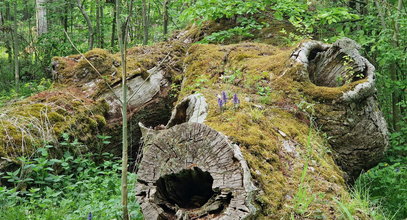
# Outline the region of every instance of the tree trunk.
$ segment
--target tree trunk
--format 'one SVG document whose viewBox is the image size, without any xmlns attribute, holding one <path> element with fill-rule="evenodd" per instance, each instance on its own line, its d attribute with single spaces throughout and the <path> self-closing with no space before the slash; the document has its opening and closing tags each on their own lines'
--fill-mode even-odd
<svg viewBox="0 0 407 220">
<path fill-rule="evenodd" d="M 399 89 L 395 88 L 392 92 L 391 96 L 392 116 L 392 127 L 394 131 L 398 131 L 402 128 L 397 124 L 401 121 L 401 110 L 399 105 L 397 104 L 400 102 Z M 376 10 L 377 8 L 378 12 L 381 22 L 382 27 L 382 31 L 386 31 L 388 28 L 385 17 L 386 11 L 385 11 L 387 6 L 382 7 L 378 1 L 379 0 L 375 0 Z M 396 82 L 398 79 L 398 71 L 397 64 L 393 61 L 390 65 L 390 69 L 389 69 L 391 81 Z M 397 21 L 392 22 L 394 23 L 393 38 L 391 41 L 391 43 L 394 47 L 398 47 L 398 25 Z M 400 12 L 402 4 L 400 0 L 398 3 L 398 8 L 397 8 Z"/>
<path fill-rule="evenodd" d="M 286 187 L 295 185 L 317 187 L 319 192 L 328 195 L 330 186 L 339 189 L 345 187 L 340 177 L 343 173 L 335 171 L 335 165 L 322 155 L 315 154 L 316 146 L 325 146 L 323 139 L 312 125 L 314 123 L 330 136 L 327 142 L 331 145 L 337 162 L 348 175 L 344 175 L 350 182 L 359 175 L 361 170 L 369 168 L 377 164 L 387 146 L 387 134 L 386 123 L 377 108 L 377 102 L 374 96 L 374 67 L 356 51 L 360 47 L 351 39 L 343 39 L 332 45 L 328 45 L 313 41 L 305 43 L 292 53 L 291 58 L 294 62 L 285 70 L 273 76 L 269 85 L 280 91 L 270 95 L 284 101 L 275 101 L 270 105 L 252 104 L 257 97 L 249 96 L 241 103 L 234 98 L 234 104 L 225 102 L 231 96 L 226 94 L 222 106 L 217 106 L 215 98 L 224 88 L 244 96 L 249 91 L 240 89 L 242 81 L 232 81 L 233 86 L 229 85 L 222 79 L 216 80 L 223 72 L 218 65 L 224 65 L 229 68 L 250 68 L 250 61 L 239 62 L 239 53 L 260 54 L 268 53 L 269 49 L 257 45 L 218 46 L 208 45 L 195 45 L 189 51 L 189 55 L 185 60 L 185 75 L 181 94 L 196 90 L 203 92 L 185 98 L 177 105 L 167 126 L 149 129 L 142 125 L 144 147 L 138 174 L 137 197 L 145 217 L 149 219 L 184 219 L 203 218 L 214 219 L 289 218 L 290 214 L 282 214 L 286 211 L 278 205 L 300 207 L 292 198 L 297 195 Z M 289 103 L 296 95 L 293 88 L 298 87 L 300 93 L 308 98 L 300 104 Z M 204 86 L 194 87 L 198 80 L 205 79 L 205 74 L 215 80 Z M 332 201 L 324 200 L 325 205 L 315 204 L 314 208 L 321 210 L 332 209 Z M 273 64 L 282 57 L 273 55 L 268 59 Z M 297 213 L 298 218 L 302 218 L 298 209 L 294 208 L 287 213 Z M 292 179 L 295 172 L 303 173 L 300 179 Z M 341 77 L 347 80 L 337 85 L 335 79 Z M 323 161 L 331 165 L 320 166 L 314 161 Z M 290 98 L 281 98 L 281 91 L 286 94 L 292 94 Z M 320 171 L 330 173 L 325 175 L 320 176 Z M 290 130 L 291 125 L 296 127 L 296 131 Z M 295 119 L 288 117 L 287 113 L 292 114 Z M 255 62 L 259 62 L 259 58 L 252 58 Z M 253 187 L 253 183 L 258 187 L 258 191 Z M 257 73 L 264 69 L 255 69 Z M 335 216 L 326 216 L 329 220 Z M 304 125 L 301 132 L 300 124 Z"/>
<path fill-rule="evenodd" d="M 4 27 L 5 29 L 4 33 L 5 39 L 4 38 L 5 44 L 6 52 L 8 56 L 7 57 L 8 63 L 11 65 L 13 63 L 13 59 L 12 46 L 13 45 L 12 38 L 12 30 L 6 26 L 6 21 L 11 21 L 10 4 L 7 2 L 5 2 L 5 6 L 4 11 L 0 11 L 0 25 Z"/>
<path fill-rule="evenodd" d="M 252 182 L 249 169 L 238 146 L 231 143 L 226 136 L 201 123 L 187 122 L 162 131 L 156 131 L 144 128 L 144 154 L 138 174 L 137 197 L 141 205 L 145 219 L 175 219 L 175 215 L 179 219 L 203 218 L 216 219 L 242 219 L 254 216 L 256 209 L 253 205 L 253 196 L 256 189 Z"/>
<path fill-rule="evenodd" d="M 19 60 L 19 51 L 18 47 L 19 45 L 18 38 L 18 34 L 17 11 L 17 2 L 14 2 L 13 5 L 14 13 L 13 26 L 13 32 L 12 34 L 14 62 L 14 67 L 15 83 L 17 91 L 19 90 L 20 83 L 20 79 Z"/>
<path fill-rule="evenodd" d="M 103 24 L 104 16 L 104 4 L 102 3 L 99 8 L 100 20 L 100 36 L 99 34 L 100 40 L 99 38 L 100 44 L 100 48 L 104 48 L 104 22 Z"/>
<path fill-rule="evenodd" d="M 128 95 L 127 80 L 126 57 L 126 30 L 127 26 L 125 25 L 123 30 L 121 30 L 121 26 L 120 17 L 121 13 L 120 9 L 121 5 L 119 0 L 116 0 L 116 18 L 118 38 L 119 45 L 121 58 L 122 70 L 121 82 L 122 96 L 121 101 L 122 123 L 122 162 L 121 185 L 121 189 L 122 215 L 123 220 L 129 220 L 128 203 L 128 188 L 127 184 L 128 180 L 127 176 L 128 170 L 128 114 L 127 110 L 128 106 Z"/>
<path fill-rule="evenodd" d="M 81 0 L 77 0 L 77 6 L 80 10 L 87 24 L 88 28 L 89 35 L 88 40 L 88 45 L 89 50 L 93 49 L 94 45 L 94 33 L 95 35 L 93 28 L 92 23 L 87 13 L 84 8 L 82 2 L 81 4 Z"/>
<path fill-rule="evenodd" d="M 397 88 L 393 90 L 392 97 L 393 121 L 393 127 L 394 131 L 399 131 L 401 130 L 401 126 L 399 124 L 402 120 L 401 108 L 399 104 L 402 101 L 401 96 L 401 92 L 399 87 L 395 87 Z M 400 16 L 402 7 L 402 1 L 400 0 L 397 3 L 397 16 L 395 20 L 393 21 L 394 27 L 393 34 L 392 45 L 397 48 L 400 46 L 399 43 L 399 34 L 400 36 L 398 18 Z M 395 82 L 399 81 L 399 70 L 397 66 L 397 63 L 393 62 L 390 68 L 390 73 L 391 79 L 394 83 Z"/>
<path fill-rule="evenodd" d="M 163 33 L 164 37 L 166 37 L 168 33 L 168 23 L 169 19 L 168 10 L 169 0 L 164 0 L 163 5 Z"/>
<path fill-rule="evenodd" d="M 346 86 L 359 81 L 360 83 L 351 91 L 341 93 L 343 103 L 337 103 L 327 104 L 316 112 L 317 117 L 316 122 L 320 125 L 322 125 L 321 130 L 327 133 L 331 137 L 328 141 L 337 154 L 336 161 L 349 176 L 351 180 L 356 178 L 362 170 L 366 170 L 378 163 L 387 145 L 387 132 L 386 123 L 381 115 L 374 109 L 378 109 L 378 104 L 375 96 L 376 90 L 374 86 L 374 66 L 358 53 L 359 46 L 354 41 L 345 38 L 333 44 L 331 47 L 327 48 L 322 44 L 305 43 L 302 50 L 299 54 L 295 53 L 295 56 L 300 55 L 296 58 L 306 64 L 310 79 L 316 86 L 332 86 L 338 78 L 342 79 L 338 86 Z M 320 87 L 326 91 L 328 96 L 321 96 L 321 93 L 314 91 L 310 91 L 305 87 L 305 92 L 324 99 L 331 99 L 329 92 L 337 92 L 334 88 Z M 301 54 L 308 54 L 308 58 L 302 61 Z M 330 111 L 333 115 L 326 115 Z M 366 132 L 365 135 L 357 135 Z"/>
<path fill-rule="evenodd" d="M 98 48 L 102 48 L 100 38 L 101 40 L 101 27 L 100 22 L 101 24 L 100 6 L 100 0 L 96 0 L 96 11 L 95 9 L 96 13 L 96 36 Z"/>
<path fill-rule="evenodd" d="M 45 3 L 46 5 L 46 0 L 36 0 L 36 10 L 37 32 L 39 36 L 43 34 L 43 33 L 47 33 L 48 29 L 47 18 L 47 13 Z"/>
<path fill-rule="evenodd" d="M 148 16 L 146 0 L 142 0 L 142 8 L 143 26 L 143 45 L 147 45 L 148 44 L 149 32 Z"/>
<path fill-rule="evenodd" d="M 65 1 L 64 10 L 63 8 L 64 13 L 62 17 L 62 24 L 65 31 L 68 32 L 68 27 L 69 15 L 70 11 L 69 13 L 70 5 L 66 2 Z"/>
<path fill-rule="evenodd" d="M 116 16 L 117 12 L 115 7 L 113 7 L 113 13 L 114 15 L 112 23 L 112 28 L 111 43 L 111 44 L 112 49 L 115 45 L 115 40 L 117 35 L 116 30 Z"/>
</svg>

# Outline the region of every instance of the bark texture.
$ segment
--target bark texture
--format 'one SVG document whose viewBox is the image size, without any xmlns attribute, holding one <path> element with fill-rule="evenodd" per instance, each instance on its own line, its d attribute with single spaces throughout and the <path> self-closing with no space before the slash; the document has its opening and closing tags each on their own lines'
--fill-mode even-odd
<svg viewBox="0 0 407 220">
<path fill-rule="evenodd" d="M 147 219 L 245 219 L 249 218 L 264 219 L 290 218 L 291 213 L 299 219 L 338 218 L 337 214 L 327 211 L 336 209 L 335 203 L 328 199 L 323 199 L 319 202 L 312 202 L 307 209 L 308 215 L 300 214 L 297 196 L 299 191 L 309 194 L 323 193 L 328 197 L 346 198 L 345 180 L 352 181 L 361 171 L 377 163 L 387 146 L 387 129 L 377 105 L 374 86 L 374 67 L 358 53 L 358 45 L 350 39 L 343 39 L 332 45 L 312 41 L 302 44 L 290 55 L 266 45 L 246 44 L 224 46 L 206 45 L 195 45 L 191 47 L 185 60 L 184 76 L 180 94 L 181 99 L 175 107 L 170 121 L 164 130 L 145 130 L 143 137 L 145 145 L 139 172 L 138 200 Z M 242 152 L 242 162 L 247 163 L 254 185 L 259 189 L 253 198 L 241 192 L 246 197 L 247 215 L 231 214 L 225 209 L 215 212 L 209 208 L 214 204 L 212 198 L 223 202 L 224 208 L 232 205 L 216 197 L 216 174 L 220 173 L 231 176 L 222 179 L 226 185 L 234 185 L 237 174 L 230 174 L 232 165 L 222 166 L 228 147 L 217 138 L 216 132 L 225 134 L 230 143 Z M 229 94 L 224 98 L 230 100 L 233 92 L 240 97 L 241 103 L 217 105 L 216 96 L 226 90 Z M 196 195 L 192 193 L 183 194 L 178 187 L 186 189 L 193 184 L 196 191 L 208 193 L 197 196 L 204 199 L 195 201 Z M 265 95 L 251 88 L 270 87 L 272 100 L 263 101 Z M 206 98 L 207 107 L 199 108 L 197 97 Z M 203 116 L 199 123 L 192 123 L 194 114 Z M 219 154 L 208 153 L 208 147 L 221 150 Z M 321 128 L 330 138 L 323 137 L 316 128 Z M 337 168 L 332 159 L 336 160 L 346 174 Z M 213 134 L 205 129 L 206 125 L 215 130 Z M 238 197 L 240 202 L 245 200 L 237 194 L 233 194 L 232 198 Z M 360 213 L 359 218 L 370 218 Z"/>
</svg>

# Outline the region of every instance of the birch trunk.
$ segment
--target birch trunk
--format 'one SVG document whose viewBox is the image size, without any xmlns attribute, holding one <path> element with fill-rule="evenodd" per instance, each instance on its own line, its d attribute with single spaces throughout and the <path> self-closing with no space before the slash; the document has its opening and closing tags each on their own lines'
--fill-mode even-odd
<svg viewBox="0 0 407 220">
<path fill-rule="evenodd" d="M 47 0 L 36 0 L 36 18 L 37 32 L 39 36 L 45 33 L 47 33 L 48 29 L 47 18 L 47 12 L 46 7 L 45 5 Z"/>
</svg>

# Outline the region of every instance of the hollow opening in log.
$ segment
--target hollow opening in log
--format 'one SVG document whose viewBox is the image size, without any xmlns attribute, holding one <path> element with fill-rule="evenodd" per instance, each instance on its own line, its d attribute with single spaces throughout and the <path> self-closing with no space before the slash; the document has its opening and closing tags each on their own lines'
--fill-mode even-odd
<svg viewBox="0 0 407 220">
<path fill-rule="evenodd" d="M 190 101 L 188 100 L 181 102 L 180 104 L 176 106 L 176 113 L 175 115 L 168 124 L 167 126 L 170 127 L 175 126 L 175 125 L 183 123 L 187 121 L 187 110 L 189 106 Z"/>
<path fill-rule="evenodd" d="M 170 98 L 166 98 L 145 106 L 144 105 L 143 109 L 137 111 L 133 114 L 130 115 L 129 123 L 130 143 L 129 153 L 130 161 L 130 167 L 135 167 L 136 159 L 141 159 L 141 154 L 140 141 L 142 134 L 139 126 L 138 125 L 139 122 L 143 123 L 146 127 L 151 128 L 162 129 L 169 120 L 171 116 L 171 107 L 174 103 L 174 99 Z"/>
<path fill-rule="evenodd" d="M 311 62 L 315 59 L 318 54 L 319 53 L 327 50 L 321 47 L 316 47 L 314 48 L 310 51 L 308 58 L 308 61 Z"/>
<path fill-rule="evenodd" d="M 194 169 L 188 169 L 179 171 L 181 172 L 166 175 L 161 177 L 156 181 L 157 191 L 156 196 L 161 199 L 169 203 L 178 205 L 181 208 L 189 209 L 200 208 L 213 196 L 214 192 L 212 189 L 213 179 L 209 172 L 205 172 L 195 166 Z"/>
<path fill-rule="evenodd" d="M 357 63 L 353 58 L 348 55 L 343 53 L 338 50 L 331 49 L 325 50 L 319 47 L 314 47 L 310 52 L 308 56 L 308 71 L 311 82 L 318 86 L 337 87 L 359 80 L 366 78 L 366 68 L 364 64 Z"/>
</svg>

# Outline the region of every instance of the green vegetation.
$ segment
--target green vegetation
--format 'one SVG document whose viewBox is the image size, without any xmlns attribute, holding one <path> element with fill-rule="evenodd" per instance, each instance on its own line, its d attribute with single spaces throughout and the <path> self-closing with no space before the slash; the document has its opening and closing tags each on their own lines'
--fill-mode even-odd
<svg viewBox="0 0 407 220">
<path fill-rule="evenodd" d="M 94 218 L 103 220 L 120 219 L 121 214 L 120 191 L 120 173 L 121 169 L 120 160 L 107 153 L 101 154 L 88 154 L 76 156 L 67 151 L 60 159 L 56 159 L 51 156 L 53 147 L 48 145 L 38 149 L 36 155 L 32 158 L 19 158 L 22 164 L 22 167 L 12 172 L 1 173 L 1 181 L 6 183 L 7 187 L 0 187 L 0 219 L 15 220 L 40 220 L 47 219 L 51 220 L 84 219 L 91 213 Z M 142 219 L 133 195 L 129 202 L 130 214 L 133 219 Z M 136 178 L 135 174 L 129 174 L 129 180 L 130 189 L 133 193 L 134 183 Z M 71 145 L 76 143 L 66 143 Z"/>
<path fill-rule="evenodd" d="M 387 163 L 380 163 L 379 165 L 363 174 L 359 178 L 358 186 L 365 187 L 368 193 L 363 195 L 362 198 L 369 199 L 373 206 L 377 206 L 382 208 L 384 213 L 388 216 L 394 216 L 394 219 L 403 219 L 407 214 L 407 206 L 405 201 L 407 196 L 407 167 L 403 164 L 397 163 L 390 165 Z"/>
<path fill-rule="evenodd" d="M 51 80 L 49 79 L 42 78 L 41 80 L 35 80 L 24 83 L 19 89 L 17 92 L 15 89 L 6 90 L 4 89 L 0 91 L 0 106 L 4 105 L 7 102 L 11 100 L 20 100 L 27 97 L 32 95 L 46 90 L 50 88 L 52 84 Z"/>
</svg>

